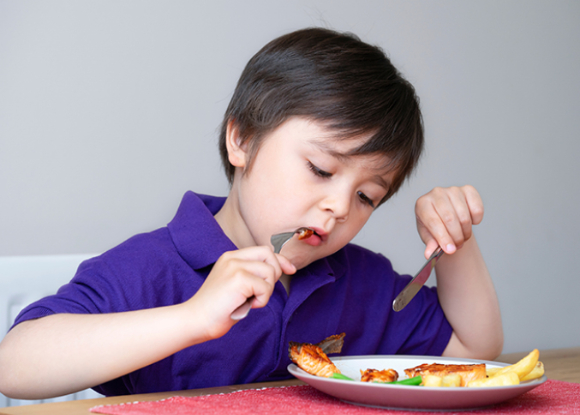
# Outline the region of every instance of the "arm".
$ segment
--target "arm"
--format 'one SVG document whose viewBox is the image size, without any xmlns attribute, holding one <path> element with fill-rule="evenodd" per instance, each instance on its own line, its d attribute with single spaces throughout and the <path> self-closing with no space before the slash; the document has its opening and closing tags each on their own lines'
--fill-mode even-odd
<svg viewBox="0 0 580 415">
<path fill-rule="evenodd" d="M 500 354 L 503 347 L 503 332 L 498 301 L 492 281 L 476 241 L 472 234 L 472 226 L 480 223 L 483 217 L 483 206 L 477 190 L 470 186 L 443 189 L 438 187 L 417 201 L 416 210 L 419 233 L 426 244 L 425 254 L 427 258 L 439 244 L 446 253 L 439 261 L 436 267 L 437 284 L 440 303 L 447 318 L 453 329 L 453 334 L 443 354 L 445 356 L 487 359 L 493 360 Z"/>
<path fill-rule="evenodd" d="M 222 336 L 236 323 L 230 317 L 231 313 L 249 297 L 255 296 L 253 308 L 264 307 L 273 291 L 275 283 L 283 272 L 290 274 L 296 270 L 286 258 L 275 254 L 268 247 L 254 247 L 226 253 L 217 261 L 203 286 L 191 299 L 182 304 L 135 311 L 106 314 L 81 315 L 75 314 L 57 314 L 35 320 L 26 321 L 13 328 L 0 344 L 0 392 L 10 397 L 24 399 L 40 399 L 67 394 L 111 380 L 158 361 L 184 348 Z"/>
</svg>

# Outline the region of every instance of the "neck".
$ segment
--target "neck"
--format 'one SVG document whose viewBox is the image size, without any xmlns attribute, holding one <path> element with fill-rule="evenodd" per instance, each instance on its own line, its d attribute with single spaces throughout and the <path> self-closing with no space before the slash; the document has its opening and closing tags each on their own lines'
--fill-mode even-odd
<svg viewBox="0 0 580 415">
<path fill-rule="evenodd" d="M 256 245 L 251 235 L 245 226 L 243 219 L 240 214 L 238 199 L 233 191 L 230 192 L 223 206 L 214 216 L 214 217 L 226 235 L 239 249 Z"/>
</svg>

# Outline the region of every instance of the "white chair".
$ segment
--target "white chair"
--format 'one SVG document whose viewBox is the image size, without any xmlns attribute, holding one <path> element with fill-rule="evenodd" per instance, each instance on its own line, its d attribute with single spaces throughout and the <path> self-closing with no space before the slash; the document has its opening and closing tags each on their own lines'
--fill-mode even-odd
<svg viewBox="0 0 580 415">
<path fill-rule="evenodd" d="M 27 305 L 45 296 L 56 293 L 59 287 L 67 283 L 74 275 L 80 263 L 87 258 L 94 257 L 94 254 L 76 254 L 72 255 L 24 256 L 0 257 L 0 339 L 4 337 L 19 312 Z M 83 391 L 53 399 L 39 400 L 20 400 L 12 399 L 0 394 L 0 407 L 16 406 L 42 403 L 94 398 L 103 396 L 92 390 L 88 389 Z"/>
</svg>

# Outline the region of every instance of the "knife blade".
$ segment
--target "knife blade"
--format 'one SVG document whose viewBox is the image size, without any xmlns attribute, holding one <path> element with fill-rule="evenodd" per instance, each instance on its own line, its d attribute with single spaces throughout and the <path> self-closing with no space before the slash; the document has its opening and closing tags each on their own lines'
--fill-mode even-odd
<svg viewBox="0 0 580 415">
<path fill-rule="evenodd" d="M 392 306 L 394 311 L 401 311 L 413 298 L 428 279 L 437 261 L 444 253 L 442 249 L 439 246 L 430 257 L 425 264 L 395 299 Z"/>
</svg>

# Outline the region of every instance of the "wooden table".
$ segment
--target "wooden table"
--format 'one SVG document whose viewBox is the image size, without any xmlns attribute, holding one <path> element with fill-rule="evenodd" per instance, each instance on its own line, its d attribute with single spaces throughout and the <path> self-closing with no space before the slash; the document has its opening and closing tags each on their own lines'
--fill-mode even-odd
<svg viewBox="0 0 580 415">
<path fill-rule="evenodd" d="M 25 414 L 30 415 L 34 414 L 53 415 L 89 415 L 88 409 L 98 405 L 107 405 L 138 401 L 154 401 L 177 395 L 184 396 L 196 396 L 231 392 L 239 390 L 305 384 L 297 379 L 283 381 L 238 385 L 173 392 L 168 392 L 112 397 L 52 403 L 3 408 L 0 408 L 0 415 Z M 546 350 L 540 351 L 540 359 L 544 364 L 547 377 L 551 379 L 580 383 L 580 347 L 562 349 Z M 505 354 L 498 357 L 497 362 L 515 363 L 528 353 L 519 353 Z"/>
</svg>

